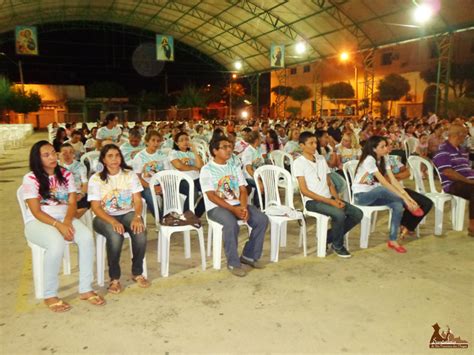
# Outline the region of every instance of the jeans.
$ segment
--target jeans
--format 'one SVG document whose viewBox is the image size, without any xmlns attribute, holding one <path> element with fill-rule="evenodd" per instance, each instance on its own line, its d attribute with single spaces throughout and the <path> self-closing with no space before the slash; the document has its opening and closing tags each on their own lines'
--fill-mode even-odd
<svg viewBox="0 0 474 355">
<path fill-rule="evenodd" d="M 106 240 L 107 255 L 109 271 L 109 276 L 111 280 L 119 280 L 121 275 L 120 259 L 124 237 L 113 230 L 112 225 L 97 217 L 95 217 L 93 221 L 93 227 L 96 232 L 104 236 Z M 111 216 L 124 226 L 126 232 L 128 232 L 131 238 L 132 244 L 132 251 L 133 255 L 132 262 L 132 276 L 138 276 L 143 274 L 143 260 L 145 256 L 147 239 L 146 235 L 146 231 L 136 234 L 130 228 L 135 213 L 133 211 L 122 215 Z"/>
<path fill-rule="evenodd" d="M 189 209 L 189 187 L 188 183 L 184 180 L 182 180 L 179 187 L 179 192 L 182 194 L 186 195 L 187 197 L 184 204 L 183 212 L 188 211 Z M 204 213 L 205 209 L 204 202 L 204 198 L 200 198 L 199 202 L 198 203 L 196 207 L 195 205 L 195 214 L 197 217 L 201 217 Z M 194 187 L 195 195 L 196 197 L 198 192 L 202 192 L 199 179 L 195 179 L 194 182 Z M 196 199 L 195 197 L 195 201 L 196 203 Z"/>
<path fill-rule="evenodd" d="M 344 245 L 344 235 L 362 221 L 363 214 L 360 209 L 346 202 L 344 208 L 338 208 L 323 202 L 312 200 L 306 201 L 306 209 L 309 211 L 319 213 L 331 217 L 332 222 L 331 224 L 332 228 L 328 231 L 327 242 L 333 244 L 334 249 L 340 250 Z"/>
<path fill-rule="evenodd" d="M 253 199 L 251 203 L 258 208 L 261 208 L 258 196 L 257 187 L 255 180 L 247 178 L 246 181 L 248 185 L 247 187 L 249 188 L 247 190 L 249 197 L 253 188 L 254 192 Z M 264 196 L 262 193 L 262 202 L 264 205 L 265 201 Z"/>
<path fill-rule="evenodd" d="M 404 203 L 402 199 L 390 191 L 386 187 L 378 186 L 368 192 L 363 192 L 354 194 L 354 198 L 355 204 L 362 206 L 388 206 L 392 211 L 390 230 L 389 239 L 392 241 L 396 241 L 398 236 L 400 225 L 404 210 Z"/>
<path fill-rule="evenodd" d="M 144 187 L 142 192 L 141 193 L 142 197 L 145 199 L 147 206 L 147 210 L 152 214 L 154 218 L 156 218 L 155 213 L 154 207 L 152 194 L 150 188 L 146 188 Z M 160 209 L 159 203 L 159 199 L 157 195 L 158 200 L 157 201 L 159 209 L 159 214 L 160 220 L 163 216 L 163 211 L 161 207 Z"/>
<path fill-rule="evenodd" d="M 44 260 L 44 299 L 58 296 L 58 288 L 59 282 L 58 277 L 65 246 L 65 240 L 58 230 L 54 227 L 37 220 L 29 221 L 25 226 L 25 234 L 28 241 L 45 249 Z M 79 253 L 79 293 L 85 293 L 92 290 L 93 274 L 93 266 L 95 255 L 94 241 L 92 233 L 81 221 L 74 219 L 72 223 L 75 230 L 74 241 L 77 244 Z"/>
<path fill-rule="evenodd" d="M 238 238 L 240 227 L 237 223 L 238 220 L 236 216 L 226 209 L 221 207 L 215 207 L 207 212 L 209 218 L 223 226 L 223 235 L 224 247 L 228 265 L 232 267 L 240 267 L 241 263 L 238 254 Z M 245 258 L 256 261 L 260 259 L 262 252 L 265 235 L 266 230 L 269 222 L 268 217 L 259 210 L 254 205 L 248 205 L 249 218 L 247 222 L 252 229 L 249 240 L 245 244 L 242 254 Z"/>
<path fill-rule="evenodd" d="M 342 176 L 336 172 L 332 172 L 329 174 L 332 182 L 338 194 L 343 194 L 344 192 L 347 188 L 346 182 L 343 176 Z"/>
</svg>

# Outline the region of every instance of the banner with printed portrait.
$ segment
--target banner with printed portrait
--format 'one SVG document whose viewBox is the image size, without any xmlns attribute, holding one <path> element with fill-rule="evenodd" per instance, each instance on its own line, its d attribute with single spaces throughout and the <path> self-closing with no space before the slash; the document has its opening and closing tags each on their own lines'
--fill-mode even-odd
<svg viewBox="0 0 474 355">
<path fill-rule="evenodd" d="M 285 46 L 283 45 L 276 45 L 272 44 L 271 46 L 270 59 L 270 63 L 272 68 L 284 68 L 285 66 Z"/>
<path fill-rule="evenodd" d="M 39 53 L 38 49 L 37 32 L 37 28 L 34 26 L 17 26 L 15 30 L 15 40 L 16 54 L 21 55 L 38 55 Z"/>
<path fill-rule="evenodd" d="M 156 46 L 157 60 L 160 61 L 174 61 L 174 40 L 172 36 L 164 35 L 156 35 Z"/>
</svg>

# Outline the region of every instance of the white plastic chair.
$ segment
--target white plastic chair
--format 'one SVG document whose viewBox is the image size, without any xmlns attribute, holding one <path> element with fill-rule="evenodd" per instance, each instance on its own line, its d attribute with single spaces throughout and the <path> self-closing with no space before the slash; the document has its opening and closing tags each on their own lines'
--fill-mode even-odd
<svg viewBox="0 0 474 355">
<path fill-rule="evenodd" d="M 163 197 L 163 216 L 174 212 L 179 214 L 183 213 L 184 202 L 179 191 L 180 182 L 184 180 L 189 184 L 189 210 L 194 213 L 194 182 L 189 176 L 182 172 L 176 170 L 160 171 L 154 175 L 150 181 L 150 187 L 158 184 L 161 186 Z M 184 232 L 185 258 L 191 258 L 190 241 L 190 231 L 196 231 L 198 235 L 201 255 L 202 269 L 206 270 L 206 258 L 205 251 L 203 227 L 197 228 L 191 225 L 177 226 L 164 226 L 159 223 L 159 218 L 155 218 L 156 227 L 158 232 L 158 261 L 161 262 L 161 273 L 162 277 L 168 277 L 169 273 L 170 238 L 173 233 L 180 232 Z M 159 216 L 159 211 L 156 194 L 153 188 L 149 190 L 152 192 L 155 216 Z"/>
<path fill-rule="evenodd" d="M 96 151 L 91 151 L 82 155 L 80 159 L 80 162 L 86 166 L 86 162 L 87 160 L 89 170 L 88 171 L 88 177 L 90 177 L 97 170 L 97 166 L 100 154 L 100 152 Z"/>
<path fill-rule="evenodd" d="M 435 167 L 427 159 L 417 156 L 410 156 L 408 159 L 408 163 L 413 174 L 415 181 L 416 191 L 431 199 L 434 205 L 435 211 L 435 224 L 434 235 L 441 235 L 442 231 L 444 211 L 444 206 L 446 202 L 452 201 L 452 196 L 443 192 L 439 192 L 436 188 L 433 171 Z M 424 183 L 421 173 L 421 170 L 424 165 L 428 176 L 429 192 L 427 192 Z"/>
<path fill-rule="evenodd" d="M 368 248 L 369 235 L 371 231 L 375 230 L 376 218 L 376 213 L 380 211 L 389 211 L 389 225 L 390 227 L 391 215 L 391 209 L 387 206 L 362 206 L 354 204 L 354 197 L 352 192 L 350 188 L 350 181 L 355 182 L 355 171 L 359 162 L 358 160 L 352 160 L 354 161 L 349 161 L 343 164 L 343 171 L 348 189 L 351 204 L 359 208 L 363 213 L 363 217 L 361 223 L 360 244 L 360 248 Z M 372 229 L 371 226 L 371 222 L 373 222 Z"/>
<path fill-rule="evenodd" d="M 301 221 L 299 234 L 300 246 L 302 241 L 304 255 L 306 258 L 307 252 L 306 223 L 302 212 L 295 210 L 295 217 L 276 216 L 266 213 L 268 209 L 273 206 L 279 207 L 283 206 L 280 199 L 279 190 L 279 185 L 283 182 L 285 185 L 285 206 L 294 210 L 293 197 L 293 178 L 285 169 L 277 166 L 268 165 L 257 168 L 254 174 L 254 179 L 257 181 L 261 179 L 265 193 L 260 189 L 260 184 L 257 184 L 257 190 L 260 206 L 265 206 L 263 212 L 267 214 L 271 224 L 271 252 L 270 260 L 274 262 L 278 261 L 279 254 L 280 240 L 284 239 L 286 243 L 287 229 L 287 222 L 297 220 Z M 266 202 L 263 204 L 262 194 Z"/>
<path fill-rule="evenodd" d="M 96 232 L 96 255 L 97 277 L 97 282 L 99 286 L 104 286 L 105 263 L 106 245 L 106 238 L 102 235 Z M 142 198 L 142 205 L 143 203 L 142 212 L 142 216 L 145 227 L 146 225 L 146 214 L 147 208 L 146 201 Z M 132 241 L 130 236 L 128 232 L 123 233 L 124 238 L 129 240 L 130 255 L 133 259 Z M 147 268 L 146 255 L 143 260 L 143 276 L 147 279 Z"/>
<path fill-rule="evenodd" d="M 281 168 L 285 169 L 285 161 L 290 168 L 290 174 L 292 177 L 293 193 L 298 193 L 299 187 L 297 180 L 292 175 L 292 170 L 294 159 L 291 155 L 287 153 L 282 150 L 275 150 L 269 153 L 270 160 L 272 164 Z M 286 184 L 282 181 L 279 182 L 279 187 L 285 188 Z M 285 200 L 285 204 L 289 203 Z"/>
<path fill-rule="evenodd" d="M 27 240 L 28 245 L 31 249 L 32 255 L 32 267 L 34 284 L 35 292 L 35 296 L 38 300 L 44 298 L 44 255 L 47 250 Z M 69 245 L 73 242 L 64 241 L 63 268 L 63 273 L 67 275 L 71 274 L 70 252 Z M 26 219 L 26 213 L 28 208 L 23 198 L 22 187 L 20 186 L 17 191 L 17 198 L 21 211 L 24 223 Z"/>
<path fill-rule="evenodd" d="M 405 139 L 403 143 L 404 145 L 407 158 L 407 159 L 415 152 L 417 144 L 418 144 L 418 139 L 415 137 L 409 137 Z"/>
</svg>

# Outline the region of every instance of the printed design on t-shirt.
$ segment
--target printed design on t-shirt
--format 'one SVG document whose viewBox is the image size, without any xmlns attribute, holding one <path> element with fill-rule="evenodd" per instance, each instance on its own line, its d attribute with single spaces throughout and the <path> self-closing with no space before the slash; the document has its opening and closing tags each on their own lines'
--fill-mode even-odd
<svg viewBox="0 0 474 355">
<path fill-rule="evenodd" d="M 143 177 L 150 177 L 154 175 L 156 173 L 164 170 L 164 165 L 163 161 L 159 161 L 153 160 L 155 161 L 151 161 L 144 164 L 142 173 Z"/>
<path fill-rule="evenodd" d="M 391 169 L 394 174 L 398 174 L 400 172 L 400 168 L 401 158 L 398 156 L 393 155 L 389 155 L 388 158 L 388 162 Z"/>
<path fill-rule="evenodd" d="M 63 167 L 73 174 L 74 181 L 76 188 L 78 191 L 80 190 L 82 186 L 81 173 L 81 163 L 78 161 L 74 161 L 71 165 Z"/>
<path fill-rule="evenodd" d="M 50 183 L 50 196 L 46 199 L 40 196 L 40 205 L 56 206 L 61 205 L 68 205 L 68 195 L 69 193 L 67 183 L 63 185 L 59 184 L 58 180 L 54 177 L 49 179 Z M 34 175 L 28 177 L 33 180 L 39 189 L 39 183 Z M 67 176 L 65 173 L 64 176 L 67 181 Z M 69 172 L 66 174 L 70 174 Z"/>
<path fill-rule="evenodd" d="M 130 184 L 129 175 L 124 174 L 114 179 L 110 179 L 108 184 L 104 181 L 100 180 L 102 185 L 101 190 L 101 205 L 104 210 L 110 213 L 118 212 L 119 211 L 132 209 L 132 191 L 130 188 Z"/>
<path fill-rule="evenodd" d="M 254 151 L 252 163 L 252 168 L 255 170 L 261 166 L 263 166 L 265 162 L 262 156 L 260 148 Z"/>
<path fill-rule="evenodd" d="M 195 160 L 189 157 L 183 157 L 181 158 L 180 159 L 181 163 L 187 166 L 195 166 Z"/>
<path fill-rule="evenodd" d="M 217 187 L 216 192 L 217 196 L 223 199 L 230 201 L 234 200 L 238 200 L 239 196 L 239 186 L 238 181 L 236 177 L 232 175 L 227 175 L 220 178 L 217 183 Z"/>
<path fill-rule="evenodd" d="M 372 185 L 374 185 L 376 181 L 375 182 L 375 177 L 373 173 L 365 173 L 362 177 L 360 181 L 361 184 Z"/>
</svg>

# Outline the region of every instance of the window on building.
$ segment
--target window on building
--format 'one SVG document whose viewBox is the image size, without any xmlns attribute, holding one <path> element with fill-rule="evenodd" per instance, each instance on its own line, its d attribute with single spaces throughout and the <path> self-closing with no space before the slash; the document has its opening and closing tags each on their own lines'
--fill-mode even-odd
<svg viewBox="0 0 474 355">
<path fill-rule="evenodd" d="M 290 74 L 292 75 L 296 75 L 297 73 L 297 68 L 290 68 Z"/>
<path fill-rule="evenodd" d="M 392 63 L 392 52 L 385 52 L 387 53 L 383 53 L 382 56 L 381 65 L 391 65 Z"/>
<path fill-rule="evenodd" d="M 305 65 L 303 68 L 304 73 L 306 73 L 310 72 L 311 68 L 310 65 Z"/>
</svg>

